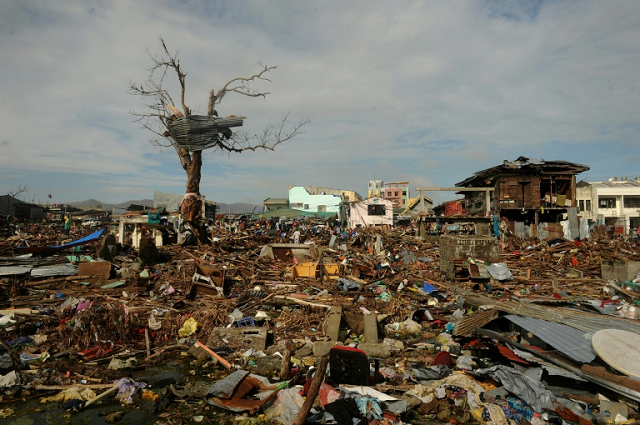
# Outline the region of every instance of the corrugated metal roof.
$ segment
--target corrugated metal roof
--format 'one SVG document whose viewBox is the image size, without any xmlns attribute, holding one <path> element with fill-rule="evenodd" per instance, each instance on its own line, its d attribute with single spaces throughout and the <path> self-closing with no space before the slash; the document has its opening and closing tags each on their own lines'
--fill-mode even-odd
<svg viewBox="0 0 640 425">
<path fill-rule="evenodd" d="M 506 301 L 495 304 L 492 308 L 509 313 L 564 324 L 587 333 L 592 334 L 602 329 L 621 329 L 640 334 L 640 322 L 633 320 L 620 317 L 616 317 L 584 312 L 556 306 L 550 307 L 520 302 Z"/>
<path fill-rule="evenodd" d="M 519 363 L 528 365 L 530 363 L 529 362 L 521 357 L 512 350 L 506 346 L 497 343 L 497 347 L 500 353 L 506 358 L 512 361 Z"/>
<path fill-rule="evenodd" d="M 458 187 L 474 186 L 474 183 L 478 183 L 486 178 L 505 173 L 532 174 L 547 174 L 551 173 L 562 174 L 578 174 L 590 170 L 589 166 L 581 164 L 558 160 L 538 160 L 521 156 L 514 161 L 509 162 L 505 160 L 502 164 L 476 172 L 470 177 L 454 185 Z"/>
<path fill-rule="evenodd" d="M 25 265 L 20 265 L 18 266 L 10 266 L 0 267 L 0 276 L 4 276 L 21 275 L 29 273 L 32 269 L 34 267 Z"/>
<path fill-rule="evenodd" d="M 594 187 L 611 188 L 625 188 L 640 187 L 640 180 L 623 180 L 621 181 L 613 181 L 595 182 L 591 183 Z"/>
<path fill-rule="evenodd" d="M 243 125 L 243 117 L 233 116 L 222 118 L 192 115 L 190 116 L 181 118 L 174 121 L 169 124 L 172 136 L 175 142 L 180 146 L 192 151 L 196 151 L 206 149 L 218 145 L 222 140 L 230 138 L 232 134 L 230 127 L 238 127 Z"/>
<path fill-rule="evenodd" d="M 566 325 L 533 318 L 514 315 L 507 315 L 504 317 L 526 330 L 568 357 L 576 361 L 584 363 L 588 363 L 594 360 L 596 355 L 591 346 L 591 339 L 585 337 L 585 332 L 576 329 Z"/>
<path fill-rule="evenodd" d="M 40 266 L 64 263 L 68 262 L 67 257 L 46 257 L 44 258 L 34 257 L 33 254 L 25 254 L 12 257 L 0 257 L 0 266 L 27 266 L 36 267 Z"/>
<path fill-rule="evenodd" d="M 549 362 L 544 360 L 540 357 L 527 351 L 521 350 L 515 347 L 511 347 L 513 353 L 520 358 L 525 360 L 529 362 L 538 364 L 547 371 L 549 375 L 556 376 L 561 376 L 566 378 L 573 379 L 577 381 L 588 382 L 588 380 L 562 367 L 559 367 Z M 532 346 L 528 346 L 527 348 L 532 348 Z"/>
<path fill-rule="evenodd" d="M 44 267 L 40 267 L 31 271 L 31 277 L 38 277 L 61 276 L 69 276 L 77 274 L 77 266 L 72 264 L 63 264 L 59 265 Z"/>
<path fill-rule="evenodd" d="M 496 310 L 488 310 L 484 311 L 478 311 L 472 315 L 464 318 L 456 322 L 455 327 L 453 331 L 453 336 L 467 336 L 471 335 L 473 330 L 481 327 L 490 322 L 497 317 L 498 313 Z"/>
</svg>

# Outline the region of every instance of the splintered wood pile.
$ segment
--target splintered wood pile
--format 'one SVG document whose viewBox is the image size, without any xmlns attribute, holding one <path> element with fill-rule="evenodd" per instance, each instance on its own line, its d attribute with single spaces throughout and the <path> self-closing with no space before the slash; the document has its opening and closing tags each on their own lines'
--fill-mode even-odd
<svg viewBox="0 0 640 425">
<path fill-rule="evenodd" d="M 153 351 L 180 341 L 179 332 L 189 318 L 197 321 L 196 337 L 205 341 L 212 329 L 228 327 L 238 314 L 269 330 L 275 344 L 290 339 L 324 340 L 327 314 L 331 306 L 339 306 L 348 314 L 375 314 L 386 323 L 404 320 L 427 301 L 442 304 L 455 300 L 455 295 L 446 295 L 452 286 L 441 281 L 439 245 L 406 236 L 408 229 L 372 228 L 357 229 L 357 234 L 338 235 L 333 246 L 331 231 L 313 235 L 302 221 L 303 240 L 313 245 L 304 259 L 279 260 L 260 257 L 261 248 L 267 243 L 282 243 L 282 239 L 265 232 L 257 235 L 255 225 L 248 224 L 241 230 L 219 226 L 212 230 L 213 243 L 188 246 L 168 245 L 158 249 L 168 261 L 156 264 L 142 264 L 135 252 L 119 247 L 114 257 L 112 275 L 105 281 L 93 276 L 51 276 L 35 279 L 28 274 L 0 276 L 0 294 L 3 308 L 24 308 L 31 312 L 17 314 L 14 326 L 6 331 L 11 338 L 30 332 L 51 336 L 44 347 L 51 353 L 81 353 L 87 350 L 108 356 L 122 350 L 141 351 L 147 342 Z M 572 241 L 561 240 L 537 242 L 511 239 L 501 252 L 500 261 L 506 263 L 513 276 L 509 281 L 478 280 L 468 273 L 468 258 L 455 259 L 455 264 L 461 273 L 453 286 L 482 292 L 491 297 L 550 297 L 561 292 L 601 297 L 600 263 L 607 259 L 638 261 L 640 256 L 635 246 L 622 240 Z M 0 252 L 9 252 L 18 244 L 60 244 L 64 236 L 47 226 L 28 226 L 0 241 Z M 213 290 L 203 294 L 194 288 L 193 275 L 201 264 L 219 270 L 223 295 Z M 68 263 L 68 251 L 51 257 L 35 258 L 33 265 Z M 304 261 L 317 271 L 300 277 L 293 270 Z M 358 283 L 355 290 L 340 290 L 339 278 Z M 82 247 L 82 255 L 95 256 L 98 242 Z M 436 288 L 434 294 L 421 292 L 425 284 Z M 14 259 L 0 265 L 15 264 Z"/>
<path fill-rule="evenodd" d="M 455 278 L 444 281 L 439 242 L 426 242 L 408 235 L 412 229 L 366 228 L 351 232 L 313 231 L 304 219 L 297 222 L 305 246 L 277 236 L 268 226 L 248 222 L 231 226 L 214 225 L 209 231 L 210 243 L 191 246 L 168 245 L 157 248 L 159 260 L 152 260 L 127 246 L 115 246 L 110 261 L 91 262 L 105 247 L 106 240 L 47 256 L 17 257 L 12 253 L 15 244 L 61 244 L 62 233 L 32 225 L 0 241 L 9 254 L 0 260 L 0 316 L 5 321 L 3 342 L 17 366 L 20 357 L 32 359 L 35 391 L 67 388 L 82 381 L 84 385 L 113 390 L 113 381 L 165 360 L 160 367 L 189 367 L 184 381 L 207 380 L 202 397 L 209 391 L 211 378 L 239 372 L 259 375 L 283 382 L 305 376 L 325 354 L 335 344 L 355 347 L 377 363 L 386 383 L 375 388 L 391 392 L 418 388 L 406 378 L 407 371 L 424 369 L 448 359 L 452 368 L 470 370 L 458 360 L 474 358 L 473 370 L 485 361 L 505 364 L 521 359 L 510 347 L 524 350 L 547 332 L 569 332 L 553 326 L 562 325 L 593 334 L 603 327 L 639 332 L 635 310 L 639 292 L 632 282 L 606 282 L 601 279 L 602 261 L 630 262 L 640 260 L 636 245 L 624 240 L 570 241 L 559 239 L 545 241 L 509 239 L 502 245 L 489 241 L 499 254 L 499 265 L 455 251 L 460 258 L 443 258 L 455 266 Z M 589 364 L 572 358 L 572 370 L 581 371 Z M 537 347 L 529 353 L 544 356 L 545 347 Z M 583 345 L 584 334 L 569 334 Z M 511 328 L 525 322 L 533 329 Z M 454 416 L 442 414 L 442 423 Z M 539 326 L 533 319 L 549 322 Z"/>
</svg>

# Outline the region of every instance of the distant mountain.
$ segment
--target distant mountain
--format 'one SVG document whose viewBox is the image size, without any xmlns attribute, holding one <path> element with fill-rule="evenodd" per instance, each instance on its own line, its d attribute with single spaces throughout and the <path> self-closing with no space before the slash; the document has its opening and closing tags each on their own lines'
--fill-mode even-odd
<svg viewBox="0 0 640 425">
<path fill-rule="evenodd" d="M 122 210 L 127 208 L 130 204 L 143 205 L 152 208 L 153 206 L 153 200 L 149 199 L 137 200 L 131 200 L 117 204 L 105 203 L 95 199 L 89 199 L 83 201 L 70 203 L 71 206 L 82 209 L 98 209 L 111 210 L 114 208 L 117 210 Z M 263 211 L 262 205 L 258 205 L 246 203 L 232 203 L 228 204 L 224 203 L 217 203 L 217 210 L 219 214 L 231 213 L 235 214 L 258 213 Z"/>
<path fill-rule="evenodd" d="M 70 206 L 73 206 L 79 208 L 95 208 L 97 204 L 98 205 L 101 204 L 100 201 L 93 199 L 87 199 L 89 200 L 81 201 L 82 202 L 69 203 Z"/>
<path fill-rule="evenodd" d="M 221 203 L 217 203 L 217 214 L 234 213 L 240 214 L 253 213 L 258 213 L 263 211 L 263 205 L 258 205 L 246 203 L 233 203 L 229 204 Z"/>
<path fill-rule="evenodd" d="M 82 209 L 97 209 L 112 210 L 113 208 L 120 209 L 124 209 L 128 207 L 132 204 L 140 205 L 144 205 L 148 207 L 153 207 L 153 200 L 148 199 L 138 200 L 132 200 L 124 202 L 117 204 L 106 203 L 95 199 L 90 199 L 82 201 L 70 203 L 68 204 L 74 207 Z"/>
<path fill-rule="evenodd" d="M 155 202 L 151 199 L 144 199 L 142 200 L 131 200 L 117 204 L 113 205 L 117 208 L 125 208 L 129 207 L 130 204 L 143 205 L 152 208 Z"/>
</svg>

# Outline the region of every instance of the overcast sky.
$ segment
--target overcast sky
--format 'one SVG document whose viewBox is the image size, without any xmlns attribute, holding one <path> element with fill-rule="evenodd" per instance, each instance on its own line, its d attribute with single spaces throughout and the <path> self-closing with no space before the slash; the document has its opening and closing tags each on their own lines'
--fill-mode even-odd
<svg viewBox="0 0 640 425">
<path fill-rule="evenodd" d="M 310 185 L 352 190 L 366 196 L 368 180 L 409 181 L 411 189 L 422 186 L 451 186 L 476 172 L 522 156 L 539 159 L 572 161 L 592 168 L 577 178 L 595 182 L 615 176 L 640 176 L 640 1 L 215 1 L 211 0 L 61 1 L 0 0 L 0 129 L 0 194 L 27 185 L 23 199 L 62 203 L 94 198 L 107 203 L 152 197 L 154 190 L 184 194 L 186 178 L 174 150 L 161 151 L 148 144 L 152 134 L 135 123 L 130 110 L 144 111 L 144 102 L 128 93 L 128 82 L 143 83 L 152 61 L 148 55 L 161 53 L 160 37 L 176 52 L 187 75 L 186 101 L 195 113 L 206 114 L 209 89 L 218 89 L 232 77 L 253 75 L 261 64 L 278 66 L 268 77 L 272 80 L 254 87 L 272 93 L 263 100 L 229 95 L 217 109 L 220 115 L 246 115 L 244 130 L 253 135 L 288 111 L 293 120 L 313 118 L 302 134 L 271 152 L 260 151 L 229 155 L 206 152 L 200 192 L 212 201 L 261 203 L 267 197 L 287 197 L 289 186 Z M 174 75 L 167 75 L 167 87 L 175 99 L 179 96 Z M 451 198 L 453 194 L 431 194 L 436 201 Z"/>
</svg>

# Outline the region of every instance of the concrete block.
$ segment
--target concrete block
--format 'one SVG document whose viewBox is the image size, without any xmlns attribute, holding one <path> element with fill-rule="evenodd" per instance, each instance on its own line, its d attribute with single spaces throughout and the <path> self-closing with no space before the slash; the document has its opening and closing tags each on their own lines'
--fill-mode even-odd
<svg viewBox="0 0 640 425">
<path fill-rule="evenodd" d="M 629 261 L 603 260 L 601 263 L 601 271 L 602 279 L 607 280 L 615 280 L 620 282 L 625 281 L 634 280 L 640 271 L 640 261 Z"/>
<path fill-rule="evenodd" d="M 294 356 L 295 357 L 300 359 L 308 356 L 312 354 L 313 352 L 313 344 L 311 343 L 307 343 L 299 349 L 295 351 Z"/>
<path fill-rule="evenodd" d="M 216 347 L 226 342 L 231 348 L 242 349 L 248 349 L 252 348 L 259 351 L 264 351 L 266 347 L 267 333 L 267 329 L 260 327 L 240 327 L 238 328 L 214 328 L 210 336 L 207 345 L 210 347 Z"/>
<path fill-rule="evenodd" d="M 267 357 L 259 357 L 255 359 L 255 364 L 251 371 L 256 374 L 261 376 L 270 377 L 274 377 L 278 375 L 280 371 L 282 363 L 282 359 L 278 356 L 271 356 Z"/>
<path fill-rule="evenodd" d="M 338 306 L 333 306 L 330 310 L 327 320 L 326 325 L 326 336 L 332 341 L 336 342 L 340 340 L 339 337 L 342 318 L 342 307 Z"/>
<path fill-rule="evenodd" d="M 372 358 L 385 359 L 389 358 L 391 354 L 390 346 L 388 344 L 380 343 L 360 343 L 357 348 L 363 350 L 368 356 Z"/>
<path fill-rule="evenodd" d="M 378 343 L 378 332 L 376 316 L 372 314 L 364 315 L 364 336 L 363 341 L 366 343 Z"/>
<path fill-rule="evenodd" d="M 331 341 L 318 341 L 313 343 L 313 355 L 317 357 L 325 355 L 328 355 L 332 347 L 336 346 L 337 345 L 342 345 L 337 342 Z"/>
<path fill-rule="evenodd" d="M 455 267 L 453 261 L 455 259 L 464 259 L 471 257 L 495 262 L 500 261 L 498 240 L 492 237 L 473 235 L 466 235 L 462 236 L 454 235 L 445 235 L 440 238 L 440 269 L 447 279 L 453 280 L 455 276 Z"/>
<path fill-rule="evenodd" d="M 485 236 L 491 236 L 490 223 L 479 222 L 477 223 L 476 224 L 475 231 L 476 235 Z"/>
</svg>

